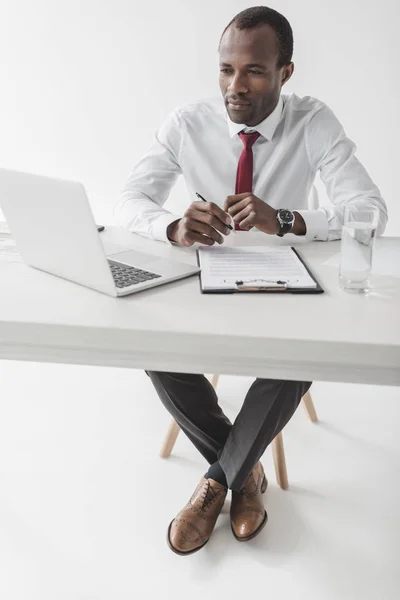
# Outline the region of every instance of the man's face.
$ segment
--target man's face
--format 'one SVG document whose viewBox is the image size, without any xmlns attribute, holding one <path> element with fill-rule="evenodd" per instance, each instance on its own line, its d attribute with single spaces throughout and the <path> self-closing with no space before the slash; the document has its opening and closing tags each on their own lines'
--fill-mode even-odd
<svg viewBox="0 0 400 600">
<path fill-rule="evenodd" d="M 220 48 L 220 87 L 230 119 L 236 123 L 255 126 L 269 115 L 275 107 L 278 101 L 282 85 L 289 79 L 293 71 L 293 64 L 277 69 L 278 49 L 276 34 L 270 26 L 265 24 L 251 29 L 239 30 L 233 25 L 228 28 L 221 41 Z"/>
</svg>

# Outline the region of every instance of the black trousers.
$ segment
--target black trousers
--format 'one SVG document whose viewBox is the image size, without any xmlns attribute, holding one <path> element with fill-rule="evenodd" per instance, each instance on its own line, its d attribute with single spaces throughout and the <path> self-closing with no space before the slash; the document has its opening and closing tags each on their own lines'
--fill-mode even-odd
<svg viewBox="0 0 400 600">
<path fill-rule="evenodd" d="M 242 406 L 233 424 L 229 420 L 219 405 L 215 390 L 204 375 L 146 371 L 150 378 L 163 404 L 189 439 L 210 464 L 218 460 L 226 476 L 229 488 L 238 492 L 246 481 L 253 468 L 274 438 L 285 426 L 294 414 L 303 396 L 311 386 L 311 382 L 285 381 L 266 379 L 256 379 L 249 389 Z"/>
</svg>

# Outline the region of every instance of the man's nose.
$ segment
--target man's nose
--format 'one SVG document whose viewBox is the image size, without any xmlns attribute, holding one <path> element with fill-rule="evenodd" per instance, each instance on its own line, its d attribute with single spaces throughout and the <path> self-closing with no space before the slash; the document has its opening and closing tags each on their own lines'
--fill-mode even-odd
<svg viewBox="0 0 400 600">
<path fill-rule="evenodd" d="M 248 92 L 248 89 L 247 82 L 246 78 L 239 74 L 235 74 L 230 81 L 229 87 L 229 91 L 232 93 L 237 94 L 244 94 Z"/>
</svg>

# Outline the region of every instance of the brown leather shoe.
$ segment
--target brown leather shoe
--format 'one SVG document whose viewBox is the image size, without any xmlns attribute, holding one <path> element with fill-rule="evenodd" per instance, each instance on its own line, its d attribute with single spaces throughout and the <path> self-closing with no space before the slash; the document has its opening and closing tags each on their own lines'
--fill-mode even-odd
<svg viewBox="0 0 400 600">
<path fill-rule="evenodd" d="M 170 523 L 167 534 L 167 542 L 172 551 L 180 555 L 186 555 L 191 554 L 201 549 L 208 541 L 214 529 L 218 517 L 221 511 L 225 501 L 227 493 L 227 488 L 210 478 L 202 477 L 198 485 L 191 498 L 184 508 L 180 511 L 175 519 Z"/>
<path fill-rule="evenodd" d="M 262 464 L 258 462 L 253 469 L 252 472 L 240 492 L 232 490 L 232 496 L 230 512 L 231 524 L 231 528 L 235 538 L 239 541 L 249 541 L 259 534 L 267 522 L 267 516 L 262 499 L 262 495 L 266 490 L 268 484 Z"/>
</svg>

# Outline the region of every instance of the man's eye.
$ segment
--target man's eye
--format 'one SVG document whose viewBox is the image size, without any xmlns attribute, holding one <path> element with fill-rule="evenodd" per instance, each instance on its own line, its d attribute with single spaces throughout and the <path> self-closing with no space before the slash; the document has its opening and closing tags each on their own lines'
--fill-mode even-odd
<svg viewBox="0 0 400 600">
<path fill-rule="evenodd" d="M 221 69 L 221 72 L 224 73 L 231 73 L 232 71 L 233 70 L 226 68 Z"/>
<path fill-rule="evenodd" d="M 249 73 L 256 75 L 261 75 L 264 74 L 260 71 L 253 70 L 249 70 Z"/>
</svg>

